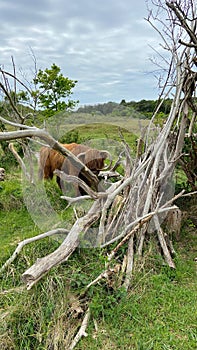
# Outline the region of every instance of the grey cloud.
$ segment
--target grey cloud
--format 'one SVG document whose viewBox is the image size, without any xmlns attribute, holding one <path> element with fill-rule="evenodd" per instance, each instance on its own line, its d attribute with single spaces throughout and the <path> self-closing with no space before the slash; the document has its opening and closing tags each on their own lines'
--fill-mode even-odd
<svg viewBox="0 0 197 350">
<path fill-rule="evenodd" d="M 146 15 L 145 0 L 140 0 L 135 3 L 129 0 L 122 0 L 118 2 L 111 0 L 105 0 L 98 2 L 90 0 L 77 0 L 73 1 L 67 0 L 50 0 L 28 2 L 24 0 L 9 0 L 0 2 L 0 19 L 1 23 L 0 36 L 0 64 L 8 64 L 11 55 L 14 55 L 17 64 L 25 69 L 31 67 L 32 61 L 30 47 L 34 51 L 39 67 L 43 69 L 50 66 L 54 62 L 59 65 L 66 76 L 79 81 L 75 88 L 74 95 L 83 103 L 91 101 L 96 103 L 108 97 L 112 100 L 145 98 L 155 94 L 153 87 L 153 78 L 144 76 L 143 71 L 152 69 L 148 59 L 152 51 L 148 44 L 156 45 L 157 38 L 148 24 L 143 19 Z"/>
<path fill-rule="evenodd" d="M 10 0 L 6 1 L 1 1 L 0 6 L 0 19 L 2 24 L 6 24 L 6 26 L 14 27 L 19 26 L 24 28 L 27 26 L 32 24 L 36 22 L 38 23 L 42 23 L 43 21 L 47 19 L 47 7 L 49 10 L 49 2 L 45 1 L 39 1 L 37 0 L 29 2 L 28 2 L 24 0 L 15 1 Z"/>
<path fill-rule="evenodd" d="M 64 19 L 67 20 L 70 18 L 74 18 L 75 19 L 80 18 L 84 21 L 89 21 L 95 23 L 96 26 L 105 28 L 121 26 L 124 20 L 127 22 L 128 16 L 132 17 L 133 11 L 129 12 L 133 7 L 132 2 L 124 1 L 119 1 L 119 2 L 112 0 L 94 1 L 90 0 L 76 1 L 65 1 L 65 4 L 62 0 L 58 0 L 54 3 L 54 7 L 57 8 L 57 6 L 64 15 Z M 63 16 L 62 18 L 59 20 L 63 20 Z"/>
</svg>

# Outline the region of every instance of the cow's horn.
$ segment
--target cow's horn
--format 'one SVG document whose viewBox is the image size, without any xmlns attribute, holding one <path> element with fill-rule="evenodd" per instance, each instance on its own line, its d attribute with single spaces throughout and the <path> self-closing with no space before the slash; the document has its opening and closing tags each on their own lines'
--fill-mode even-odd
<svg viewBox="0 0 197 350">
<path fill-rule="evenodd" d="M 112 163 L 112 156 L 108 151 L 104 150 L 100 151 L 100 153 L 102 158 L 109 159 L 110 160 L 110 164 L 103 168 L 102 170 L 107 170 L 111 167 Z"/>
<path fill-rule="evenodd" d="M 77 158 L 83 163 L 84 163 L 86 152 L 83 152 L 79 154 L 78 153 Z"/>
</svg>

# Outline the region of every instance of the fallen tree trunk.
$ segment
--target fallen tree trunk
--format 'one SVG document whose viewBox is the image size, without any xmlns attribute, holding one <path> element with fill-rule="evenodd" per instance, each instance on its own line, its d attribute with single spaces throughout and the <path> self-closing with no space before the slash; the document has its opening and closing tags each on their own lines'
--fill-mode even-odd
<svg viewBox="0 0 197 350">
<path fill-rule="evenodd" d="M 101 208 L 100 207 L 100 200 L 95 202 L 92 207 L 86 215 L 76 221 L 69 233 L 63 242 L 55 251 L 48 255 L 44 257 L 37 260 L 34 265 L 32 265 L 29 269 L 24 272 L 22 276 L 22 280 L 26 283 L 28 290 L 38 281 L 53 267 L 66 261 L 74 251 L 79 244 L 80 240 L 79 239 L 81 233 L 86 231 L 89 226 L 99 218 Z"/>
</svg>

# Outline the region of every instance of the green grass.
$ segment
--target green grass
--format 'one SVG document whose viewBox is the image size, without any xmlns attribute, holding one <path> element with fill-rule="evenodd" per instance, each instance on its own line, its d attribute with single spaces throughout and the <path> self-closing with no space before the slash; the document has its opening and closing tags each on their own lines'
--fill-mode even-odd
<svg viewBox="0 0 197 350">
<path fill-rule="evenodd" d="M 26 209 L 24 208 L 18 210 L 14 209 L 8 212 L 0 211 L 1 232 L 0 234 L 2 251 L 1 249 L 1 257 L 8 256 L 13 249 L 17 244 L 20 241 L 24 239 L 38 234 L 39 230 L 34 224 Z"/>
<path fill-rule="evenodd" d="M 180 350 L 184 349 L 188 350 L 192 349 L 196 349 L 197 339 L 197 292 L 196 263 L 194 262 L 195 252 L 191 248 L 197 246 L 197 238 L 194 230 L 189 233 L 183 232 L 183 236 L 177 247 L 178 251 L 178 255 L 176 259 L 176 270 L 173 271 L 165 266 L 160 267 L 160 271 L 138 274 L 133 279 L 133 284 L 129 295 L 123 296 L 122 300 L 116 299 L 112 296 L 108 296 L 96 298 L 97 304 L 93 304 L 93 313 L 95 308 L 100 311 L 100 320 L 98 323 L 98 332 L 95 331 L 93 324 L 89 328 L 93 337 L 87 337 L 76 349 L 126 349 L 145 350 L 149 349 L 158 350 L 171 349 Z M 188 250 L 188 239 L 191 245 Z"/>
<path fill-rule="evenodd" d="M 80 126 L 76 129 L 79 131 L 80 138 L 83 140 L 92 139 L 101 139 L 108 141 L 110 145 L 111 140 L 119 142 L 121 142 L 121 138 L 119 130 L 122 134 L 127 142 L 131 145 L 132 145 L 134 141 L 137 137 L 136 135 L 128 131 L 129 130 L 125 128 L 125 125 L 121 127 L 116 126 L 118 125 L 102 124 L 98 124 L 94 123 L 96 124 L 91 124 Z"/>
<path fill-rule="evenodd" d="M 122 136 L 123 136 L 125 140 L 131 147 L 131 148 L 136 147 L 136 140 L 140 135 L 143 128 L 147 127 L 149 122 L 148 120 L 141 120 L 136 118 L 115 116 L 108 117 L 101 115 L 100 116 L 96 115 L 84 114 L 80 115 L 76 114 L 67 115 L 60 118 L 57 126 L 57 122 L 53 117 L 47 121 L 47 127 L 50 132 L 55 138 L 66 141 L 63 143 L 76 142 L 82 143 L 91 140 L 101 140 L 101 148 L 108 146 L 110 147 L 111 142 L 121 143 Z M 78 134 L 78 140 L 75 139 Z M 120 130 L 122 134 L 120 137 Z"/>
<path fill-rule="evenodd" d="M 123 289 L 115 289 L 102 283 L 91 288 L 86 297 L 90 302 L 92 316 L 87 331 L 89 336 L 81 340 L 75 349 L 132 349 L 136 350 L 151 349 L 155 350 L 172 349 L 196 349 L 197 333 L 197 313 L 196 309 L 197 295 L 196 263 L 194 261 L 197 239 L 194 228 L 190 224 L 182 230 L 182 237 L 176 245 L 177 255 L 175 260 L 177 268 L 175 272 L 164 266 L 156 255 L 148 257 L 146 265 L 134 275 L 130 292 L 126 294 Z M 77 314 L 75 303 L 75 299 L 87 284 L 95 278 L 105 268 L 106 252 L 95 249 L 78 249 L 65 264 L 54 268 L 31 291 L 21 290 L 21 274 L 38 258 L 53 251 L 58 246 L 58 242 L 53 239 L 45 239 L 45 240 L 26 246 L 16 261 L 1 274 L 0 309 L 0 348 L 9 350 L 50 349 L 51 344 L 55 345 L 57 349 L 64 349 L 65 343 L 78 328 L 80 324 Z M 20 212 L 10 211 L 7 215 L 3 225 L 4 229 L 7 221 L 7 236 L 1 232 L 1 252 L 1 264 L 15 247 L 19 238 L 23 238 L 37 233 L 37 229 L 24 208 Z M 95 331 L 94 320 L 96 320 L 98 329 Z M 4 255 L 4 247 L 9 250 Z M 81 306 L 83 309 L 84 303 L 83 299 Z"/>
</svg>

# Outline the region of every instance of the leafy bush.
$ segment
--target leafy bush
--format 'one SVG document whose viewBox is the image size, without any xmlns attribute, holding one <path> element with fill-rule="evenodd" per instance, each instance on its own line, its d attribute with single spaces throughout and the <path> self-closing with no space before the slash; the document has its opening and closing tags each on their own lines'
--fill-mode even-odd
<svg viewBox="0 0 197 350">
<path fill-rule="evenodd" d="M 75 129 L 76 130 L 72 130 L 68 132 L 61 137 L 59 141 L 60 142 L 64 144 L 67 144 L 75 142 L 76 143 L 80 143 L 79 131 Z"/>
</svg>

